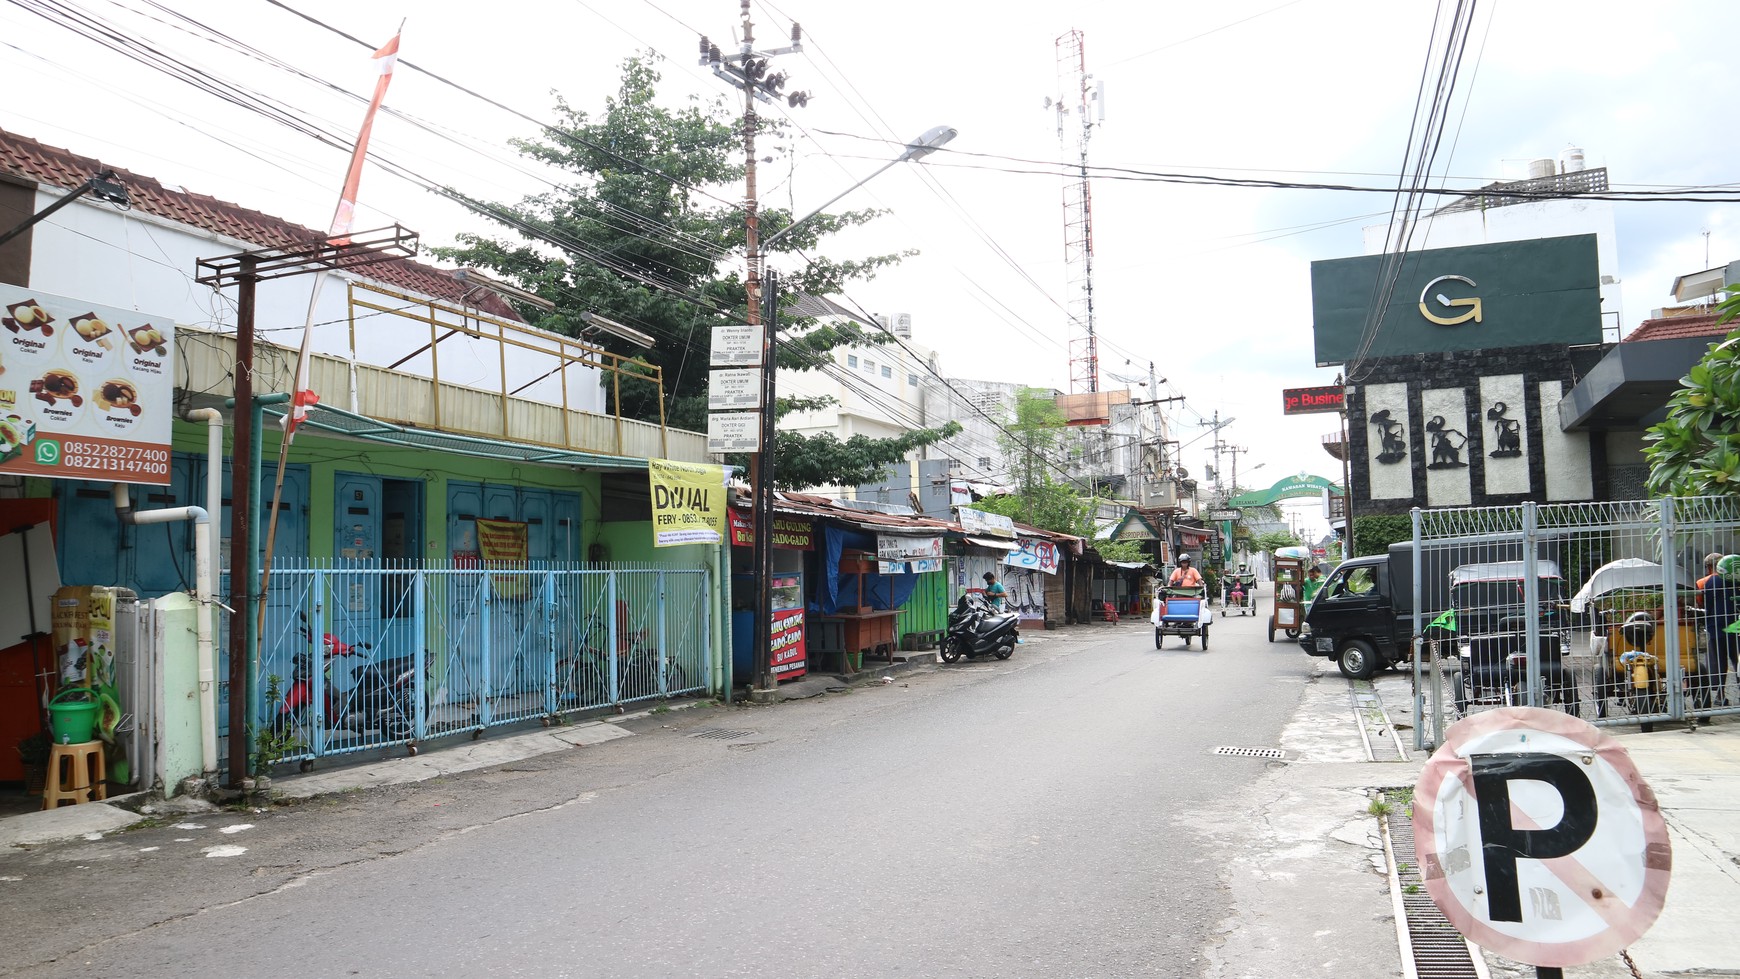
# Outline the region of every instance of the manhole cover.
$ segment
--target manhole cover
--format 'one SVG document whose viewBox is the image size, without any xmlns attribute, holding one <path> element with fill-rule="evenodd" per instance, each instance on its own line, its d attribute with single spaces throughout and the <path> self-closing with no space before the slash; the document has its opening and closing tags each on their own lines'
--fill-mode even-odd
<svg viewBox="0 0 1740 979">
<path fill-rule="evenodd" d="M 704 729 L 688 735 L 689 737 L 719 740 L 733 740 L 754 735 L 755 731 L 720 729 Z"/>
<path fill-rule="evenodd" d="M 1214 749 L 1212 754 L 1225 756 L 1252 757 L 1279 760 L 1285 760 L 1286 754 L 1282 749 L 1263 747 L 1221 746 Z"/>
</svg>

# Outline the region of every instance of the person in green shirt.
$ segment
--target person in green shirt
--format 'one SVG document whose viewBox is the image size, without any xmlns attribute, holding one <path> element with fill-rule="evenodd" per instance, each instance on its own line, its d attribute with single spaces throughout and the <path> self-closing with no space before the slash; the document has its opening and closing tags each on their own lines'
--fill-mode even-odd
<svg viewBox="0 0 1740 979">
<path fill-rule="evenodd" d="M 985 572 L 983 578 L 985 582 L 984 597 L 994 611 L 1001 612 L 1006 609 L 1007 601 L 1007 592 L 1005 586 L 998 580 L 994 572 Z"/>
<path fill-rule="evenodd" d="M 1320 568 L 1313 566 L 1307 571 L 1307 577 L 1302 587 L 1303 604 L 1308 606 L 1311 602 L 1323 583 L 1322 572 Z"/>
</svg>

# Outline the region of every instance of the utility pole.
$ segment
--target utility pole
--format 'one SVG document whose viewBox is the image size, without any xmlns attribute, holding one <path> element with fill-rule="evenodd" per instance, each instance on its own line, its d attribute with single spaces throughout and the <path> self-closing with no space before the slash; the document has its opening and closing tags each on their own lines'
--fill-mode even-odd
<svg viewBox="0 0 1740 979">
<path fill-rule="evenodd" d="M 777 339 L 777 298 L 771 291 L 764 295 L 758 204 L 756 138 L 759 122 L 754 104 L 784 97 L 792 108 L 808 104 L 808 93 L 781 94 L 788 77 L 782 72 L 768 74 L 771 57 L 801 51 L 801 26 L 792 24 L 790 46 L 764 51 L 756 50 L 749 0 L 740 0 L 740 42 L 736 52 L 726 55 L 704 35 L 699 40 L 700 64 L 711 68 L 714 74 L 744 94 L 743 135 L 746 163 L 745 219 L 746 223 L 746 320 L 748 325 L 762 327 L 762 414 L 757 452 L 753 458 L 750 478 L 754 491 L 754 532 L 753 559 L 758 576 L 754 648 L 753 689 L 769 697 L 775 685 L 771 661 L 771 540 L 772 536 L 773 452 L 775 441 L 775 390 Z"/>
<path fill-rule="evenodd" d="M 1238 493 L 1239 487 L 1237 478 L 1238 468 L 1238 456 L 1249 451 L 1249 447 L 1243 447 L 1228 445 L 1223 450 L 1232 456 L 1231 481 L 1228 490 L 1229 497 Z"/>
</svg>

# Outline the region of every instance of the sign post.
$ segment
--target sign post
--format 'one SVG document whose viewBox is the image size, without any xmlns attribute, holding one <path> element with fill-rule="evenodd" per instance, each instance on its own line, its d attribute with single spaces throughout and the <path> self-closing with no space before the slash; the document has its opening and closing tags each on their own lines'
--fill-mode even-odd
<svg viewBox="0 0 1740 979">
<path fill-rule="evenodd" d="M 1653 794 L 1619 743 L 1579 717 L 1541 708 L 1504 708 L 1470 716 L 1451 726 L 1416 784 L 1413 811 L 1416 854 L 1429 896 L 1461 934 L 1473 942 L 1516 961 L 1537 966 L 1537 976 L 1559 977 L 1563 967 L 1591 963 L 1628 947 L 1654 923 L 1664 904 L 1673 860 L 1666 825 Z"/>
</svg>

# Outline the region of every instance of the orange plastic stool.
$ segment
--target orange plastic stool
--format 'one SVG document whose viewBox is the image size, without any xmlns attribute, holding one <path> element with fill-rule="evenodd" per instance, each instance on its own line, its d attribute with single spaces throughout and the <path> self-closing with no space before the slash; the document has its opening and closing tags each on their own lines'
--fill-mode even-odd
<svg viewBox="0 0 1740 979">
<path fill-rule="evenodd" d="M 43 809 L 53 809 L 67 803 L 75 804 L 106 799 L 106 755 L 103 741 L 96 740 L 77 744 L 56 744 L 52 746 L 48 762 L 48 776 L 43 795 Z"/>
</svg>

